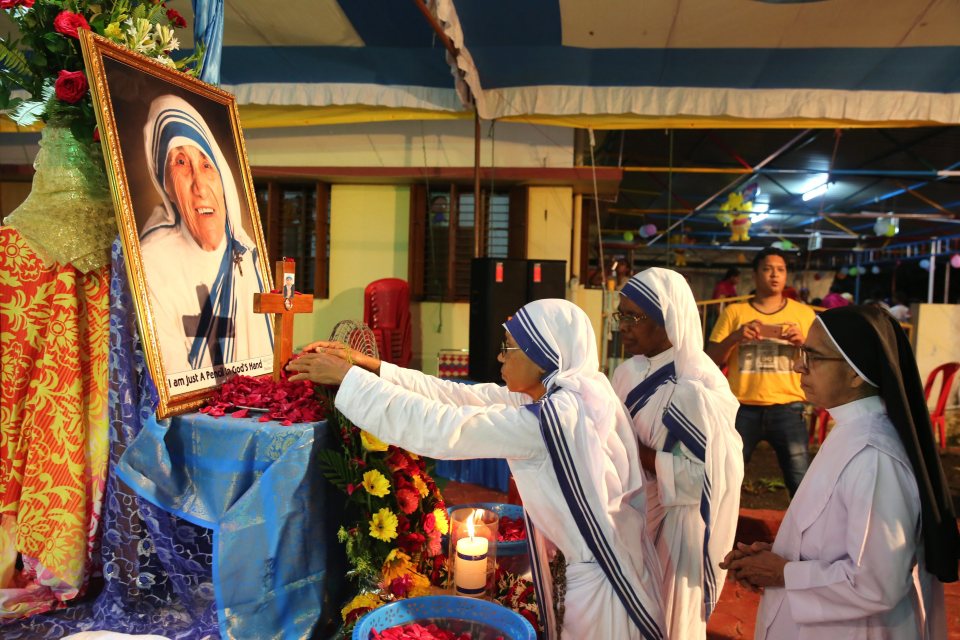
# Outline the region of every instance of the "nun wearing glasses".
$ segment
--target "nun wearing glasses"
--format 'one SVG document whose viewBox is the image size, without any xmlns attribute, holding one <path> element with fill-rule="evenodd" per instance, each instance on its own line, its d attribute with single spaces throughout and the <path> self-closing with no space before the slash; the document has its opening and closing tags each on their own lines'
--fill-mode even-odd
<svg viewBox="0 0 960 640">
<path fill-rule="evenodd" d="M 906 337 L 895 318 L 875 307 L 850 306 L 827 311 L 817 318 L 794 364 L 809 402 L 828 408 L 836 423 L 813 462 L 790 505 L 772 548 L 766 544 L 739 545 L 723 560 L 731 578 L 764 591 L 757 619 L 757 639 L 910 639 L 947 638 L 942 582 L 957 581 L 960 543 L 953 506 L 937 452 L 915 360 Z"/>
<path fill-rule="evenodd" d="M 663 572 L 662 591 L 669 637 L 686 639 L 705 638 L 709 618 L 719 598 L 726 574 L 718 565 L 734 542 L 744 468 L 741 439 L 734 425 L 739 405 L 720 369 L 704 351 L 702 331 L 693 293 L 684 278 L 676 271 L 653 267 L 633 276 L 623 287 L 616 317 L 625 351 L 633 355 L 616 369 L 611 383 L 631 416 L 639 444 L 647 494 L 647 530 L 656 547 Z"/>
<path fill-rule="evenodd" d="M 646 533 L 644 483 L 631 423 L 599 365 L 595 336 L 586 313 L 568 301 L 552 299 L 528 303 L 504 324 L 506 338 L 499 357 L 506 388 L 493 384 L 468 385 L 439 379 L 358 354 L 335 343 L 316 343 L 288 366 L 292 379 L 339 385 L 335 405 L 351 421 L 386 442 L 419 454 L 441 459 L 506 457 L 524 504 L 531 547 L 531 567 L 547 638 L 627 640 L 659 640 L 667 637 L 659 592 L 660 570 L 654 549 Z M 558 550 L 562 555 L 566 592 L 562 602 L 547 563 Z"/>
</svg>

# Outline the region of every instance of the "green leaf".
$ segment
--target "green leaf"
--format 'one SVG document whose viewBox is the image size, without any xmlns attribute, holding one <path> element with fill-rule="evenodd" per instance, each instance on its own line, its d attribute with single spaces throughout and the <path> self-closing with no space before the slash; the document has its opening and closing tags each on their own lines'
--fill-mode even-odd
<svg viewBox="0 0 960 640">
<path fill-rule="evenodd" d="M 83 142 L 92 142 L 93 138 L 93 130 L 91 129 L 89 121 L 84 119 L 76 119 L 71 122 L 70 127 L 72 133 L 77 140 Z"/>
<path fill-rule="evenodd" d="M 357 484 L 358 477 L 356 471 L 348 458 L 342 454 L 332 450 L 325 449 L 318 452 L 318 463 L 322 474 L 333 484 L 338 488 L 346 492 L 348 484 Z"/>
<path fill-rule="evenodd" d="M 12 42 L 0 42 L 0 63 L 9 70 L 23 77 L 31 77 L 34 75 L 25 57 L 19 50 L 15 48 L 16 43 Z"/>
<path fill-rule="evenodd" d="M 9 117 L 16 123 L 21 126 L 28 126 L 33 124 L 39 120 L 43 114 L 46 101 L 28 100 L 20 103 L 13 111 L 9 113 Z"/>
</svg>

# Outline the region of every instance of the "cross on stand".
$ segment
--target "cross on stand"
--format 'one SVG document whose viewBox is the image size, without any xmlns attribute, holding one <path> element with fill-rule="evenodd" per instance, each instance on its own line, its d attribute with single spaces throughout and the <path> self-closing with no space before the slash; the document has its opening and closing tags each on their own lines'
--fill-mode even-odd
<svg viewBox="0 0 960 640">
<path fill-rule="evenodd" d="M 276 289 L 281 293 L 254 293 L 254 313 L 274 313 L 274 354 L 273 381 L 279 381 L 283 367 L 291 360 L 293 345 L 293 326 L 294 314 L 313 312 L 313 295 L 294 294 L 295 264 L 293 260 L 277 261 L 275 269 Z"/>
</svg>

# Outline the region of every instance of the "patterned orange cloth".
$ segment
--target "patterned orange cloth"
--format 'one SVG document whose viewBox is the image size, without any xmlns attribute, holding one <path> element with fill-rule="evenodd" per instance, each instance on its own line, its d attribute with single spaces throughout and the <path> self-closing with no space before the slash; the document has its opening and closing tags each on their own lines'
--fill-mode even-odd
<svg viewBox="0 0 960 640">
<path fill-rule="evenodd" d="M 12 578 L 15 584 L 0 584 L 0 616 L 23 615 L 48 609 L 76 595 L 86 583 L 96 535 L 105 479 L 108 444 L 109 265 L 85 275 L 72 267 L 46 267 L 15 230 L 0 227 L 0 484 L 0 509 L 8 547 L 13 546 L 22 555 L 28 571 Z M 29 597 L 22 591 L 31 581 L 44 587 Z"/>
</svg>

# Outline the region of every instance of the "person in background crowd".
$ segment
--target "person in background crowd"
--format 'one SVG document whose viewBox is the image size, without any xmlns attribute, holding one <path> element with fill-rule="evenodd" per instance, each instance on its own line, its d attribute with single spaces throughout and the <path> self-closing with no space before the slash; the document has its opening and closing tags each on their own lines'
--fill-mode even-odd
<svg viewBox="0 0 960 640">
<path fill-rule="evenodd" d="M 776 452 L 788 491 L 794 494 L 808 466 L 808 432 L 803 403 L 805 399 L 798 375 L 792 368 L 795 347 L 802 343 L 815 315 L 810 307 L 783 297 L 782 293 L 788 274 L 785 253 L 773 247 L 759 251 L 754 261 L 755 296 L 747 302 L 732 304 L 726 307 L 711 334 L 707 352 L 719 367 L 729 366 L 728 377 L 731 389 L 741 404 L 737 418 L 737 429 L 743 440 L 744 461 L 748 463 L 755 448 L 761 440 L 767 440 Z"/>
</svg>

